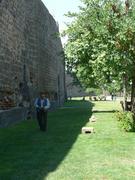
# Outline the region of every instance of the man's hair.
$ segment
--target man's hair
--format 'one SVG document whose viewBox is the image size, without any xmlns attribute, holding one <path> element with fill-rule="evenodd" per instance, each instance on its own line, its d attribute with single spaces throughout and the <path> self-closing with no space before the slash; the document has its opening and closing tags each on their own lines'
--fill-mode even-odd
<svg viewBox="0 0 135 180">
<path fill-rule="evenodd" d="M 44 91 L 46 92 L 40 92 L 40 96 L 43 95 L 47 96 L 48 94 L 48 92 Z"/>
</svg>

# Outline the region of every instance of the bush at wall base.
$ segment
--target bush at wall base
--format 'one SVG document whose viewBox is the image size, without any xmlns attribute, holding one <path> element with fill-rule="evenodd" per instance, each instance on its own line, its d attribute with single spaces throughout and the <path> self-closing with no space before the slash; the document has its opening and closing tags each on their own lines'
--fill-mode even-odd
<svg viewBox="0 0 135 180">
<path fill-rule="evenodd" d="M 134 114 L 133 113 L 129 111 L 124 111 L 126 112 L 118 112 L 116 113 L 116 117 L 118 121 L 118 124 L 120 128 L 121 129 L 127 132 L 135 132 L 135 121 Z"/>
</svg>

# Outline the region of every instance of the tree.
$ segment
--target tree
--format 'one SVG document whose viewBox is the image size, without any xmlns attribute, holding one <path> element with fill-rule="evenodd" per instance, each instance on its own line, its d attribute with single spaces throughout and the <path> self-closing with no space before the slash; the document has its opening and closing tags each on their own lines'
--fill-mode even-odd
<svg viewBox="0 0 135 180">
<path fill-rule="evenodd" d="M 80 9 L 80 13 L 69 13 L 66 15 L 73 18 L 72 24 L 68 25 L 67 29 L 65 33 L 68 37 L 68 41 L 65 46 L 65 50 L 67 62 L 67 67 L 69 70 L 74 72 L 81 82 L 87 87 L 91 86 L 96 87 L 107 87 L 115 81 L 119 86 L 119 87 L 123 86 L 125 90 L 125 99 L 126 97 L 126 90 L 132 83 L 132 99 L 132 111 L 135 111 L 135 47 L 135 5 L 134 1 L 125 0 L 125 2 L 120 0 L 109 0 L 111 1 L 103 0 L 82 0 L 83 5 Z"/>
</svg>

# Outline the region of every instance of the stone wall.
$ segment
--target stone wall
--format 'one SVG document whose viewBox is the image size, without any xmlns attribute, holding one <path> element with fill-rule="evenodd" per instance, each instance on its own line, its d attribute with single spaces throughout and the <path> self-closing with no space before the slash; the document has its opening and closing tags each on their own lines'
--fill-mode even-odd
<svg viewBox="0 0 135 180">
<path fill-rule="evenodd" d="M 89 95 L 90 94 L 86 93 L 84 89 L 78 84 L 76 84 L 74 79 L 70 74 L 66 74 L 66 84 L 67 94 L 67 98 L 72 97 L 84 97 Z"/>
<path fill-rule="evenodd" d="M 0 128 L 3 128 L 9 126 L 13 124 L 21 121 L 26 120 L 26 118 L 28 113 L 28 109 L 23 107 L 24 108 L 20 107 L 22 108 L 18 107 L 14 107 L 16 108 L 12 108 L 12 111 L 11 109 L 7 110 L 1 110 L 0 113 Z"/>
<path fill-rule="evenodd" d="M 57 23 L 55 21 L 41 1 L 42 0 L 1 0 L 0 3 L 0 69 L 0 107 L 3 108 L 3 101 L 6 105 L 6 100 L 3 98 L 8 98 L 7 108 L 14 106 L 29 106 L 29 104 L 33 104 L 34 99 L 40 91 L 47 91 L 51 100 L 61 104 L 64 102 L 65 94 L 65 75 L 64 64 L 63 51 L 60 39 L 58 35 L 59 31 Z"/>
</svg>

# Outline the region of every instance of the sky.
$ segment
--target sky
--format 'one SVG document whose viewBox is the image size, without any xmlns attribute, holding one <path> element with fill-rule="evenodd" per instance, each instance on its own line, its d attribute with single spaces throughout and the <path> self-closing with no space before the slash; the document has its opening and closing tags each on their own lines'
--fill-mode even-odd
<svg viewBox="0 0 135 180">
<path fill-rule="evenodd" d="M 64 13 L 65 14 L 69 11 L 73 12 L 77 12 L 79 4 L 80 6 L 81 4 L 80 0 L 42 0 L 45 5 L 49 11 L 52 16 L 53 14 L 53 16 L 58 23 L 59 23 L 59 27 L 60 31 L 64 30 L 66 26 L 65 23 L 66 22 L 70 21 L 69 20 L 68 18 L 64 17 Z"/>
</svg>

